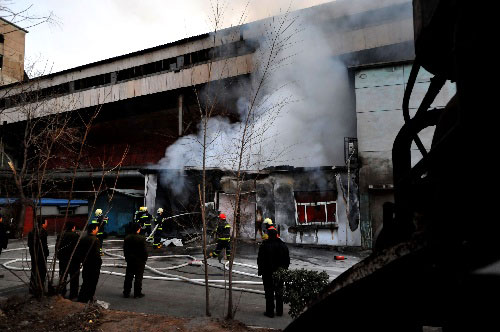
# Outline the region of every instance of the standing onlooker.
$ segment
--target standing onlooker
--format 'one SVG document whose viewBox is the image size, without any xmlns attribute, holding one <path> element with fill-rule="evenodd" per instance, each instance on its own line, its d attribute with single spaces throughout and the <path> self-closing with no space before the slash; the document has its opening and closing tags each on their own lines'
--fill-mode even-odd
<svg viewBox="0 0 500 332">
<path fill-rule="evenodd" d="M 127 235 L 124 241 L 123 248 L 125 259 L 127 263 L 123 294 L 127 299 L 130 295 L 132 285 L 132 281 L 135 275 L 134 288 L 134 298 L 141 298 L 145 296 L 142 292 L 142 283 L 145 266 L 148 256 L 145 237 L 139 234 L 141 231 L 141 227 L 139 223 L 134 223 L 131 230 L 131 234 Z"/>
<path fill-rule="evenodd" d="M 99 240 L 96 236 L 99 229 L 98 224 L 89 224 L 87 230 L 87 235 L 81 239 L 78 248 L 78 254 L 83 264 L 82 275 L 83 281 L 77 301 L 85 303 L 89 301 L 93 301 L 100 273 L 100 268 L 102 264 L 102 261 L 100 253 L 100 245 Z"/>
<path fill-rule="evenodd" d="M 29 292 L 37 296 L 41 296 L 43 293 L 47 269 L 46 264 L 49 251 L 47 241 L 47 230 L 48 223 L 46 219 L 42 222 L 39 222 L 38 227 L 34 228 L 28 235 L 28 245 L 31 258 L 31 275 Z"/>
<path fill-rule="evenodd" d="M 80 268 L 80 260 L 78 256 L 78 253 L 75 249 L 79 239 L 79 235 L 76 231 L 76 228 L 73 222 L 69 221 L 66 224 L 66 230 L 58 236 L 56 243 L 59 243 L 59 248 L 57 253 L 57 257 L 59 260 L 59 270 L 60 282 L 63 286 L 61 293 L 65 297 L 67 290 L 66 280 L 68 275 L 70 275 L 70 290 L 69 299 L 75 299 L 78 295 Z"/>
<path fill-rule="evenodd" d="M 290 263 L 289 252 L 287 246 L 282 240 L 278 238 L 277 230 L 273 227 L 268 229 L 268 239 L 263 241 L 259 249 L 257 262 L 258 266 L 258 275 L 262 275 L 266 301 L 266 310 L 264 314 L 269 317 L 274 317 L 274 311 L 275 307 L 274 302 L 276 299 L 276 315 L 281 316 L 283 315 L 283 283 L 276 283 L 273 279 L 273 273 L 281 268 L 287 269 Z"/>
<path fill-rule="evenodd" d="M 8 240 L 7 228 L 3 222 L 3 217 L 0 213 L 0 255 L 2 251 L 2 250 L 7 248 Z M 0 278 L 2 278 L 5 276 L 2 274 L 0 274 Z"/>
</svg>

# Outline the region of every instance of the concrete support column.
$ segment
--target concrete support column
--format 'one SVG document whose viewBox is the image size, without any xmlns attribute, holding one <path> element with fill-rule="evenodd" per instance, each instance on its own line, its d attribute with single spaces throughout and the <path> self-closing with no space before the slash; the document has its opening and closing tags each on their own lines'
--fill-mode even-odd
<svg viewBox="0 0 500 332">
<path fill-rule="evenodd" d="M 183 130 L 183 96 L 181 93 L 178 98 L 178 136 L 182 136 Z"/>
<path fill-rule="evenodd" d="M 155 174 L 148 174 L 146 175 L 145 176 L 145 192 L 144 203 L 150 213 L 153 214 L 155 213 L 156 191 L 157 191 L 157 175 Z"/>
</svg>

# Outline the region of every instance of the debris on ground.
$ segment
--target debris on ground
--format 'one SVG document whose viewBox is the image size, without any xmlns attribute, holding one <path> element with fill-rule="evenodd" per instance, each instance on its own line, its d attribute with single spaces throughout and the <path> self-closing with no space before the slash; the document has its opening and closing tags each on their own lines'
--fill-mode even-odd
<svg viewBox="0 0 500 332">
<path fill-rule="evenodd" d="M 166 331 L 198 332 L 207 331 L 213 332 L 230 331 L 240 332 L 249 331 L 276 331 L 268 328 L 251 328 L 238 321 L 227 321 L 205 317 L 189 318 L 180 318 L 149 314 L 111 310 L 104 309 L 101 305 L 85 304 L 70 301 L 59 296 L 51 297 L 46 297 L 40 300 L 29 297 L 23 297 L 15 296 L 0 303 L 0 331 L 33 332 L 71 332 L 75 331 L 98 332 L 102 331 L 111 332 L 153 331 L 157 332 Z"/>
</svg>

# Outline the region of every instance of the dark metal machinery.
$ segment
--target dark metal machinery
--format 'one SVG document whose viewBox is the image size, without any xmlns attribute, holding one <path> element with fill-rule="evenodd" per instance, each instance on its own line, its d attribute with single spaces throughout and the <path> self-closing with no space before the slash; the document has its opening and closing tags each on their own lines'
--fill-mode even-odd
<svg viewBox="0 0 500 332">
<path fill-rule="evenodd" d="M 373 254 L 334 280 L 315 302 L 310 304 L 305 312 L 288 326 L 285 331 L 302 331 L 311 329 L 339 331 L 422 331 L 427 326 L 441 327 L 443 331 L 500 331 L 500 321 L 497 317 L 500 297 L 500 222 L 495 209 L 496 190 L 495 147 L 493 114 L 494 110 L 495 85 L 490 83 L 494 69 L 494 44 L 498 37 L 494 36 L 491 26 L 497 19 L 489 2 L 474 3 L 456 0 L 414 0 L 415 59 L 403 100 L 404 124 L 396 138 L 393 147 L 394 203 L 384 203 L 384 228 L 377 240 Z M 418 71 L 422 67 L 434 75 L 427 92 L 415 116 L 411 119 L 408 108 L 409 100 Z M 428 109 L 446 80 L 456 81 L 457 93 L 443 110 Z M 418 132 L 432 125 L 436 126 L 431 149 L 426 151 L 418 136 Z M 410 149 L 414 141 L 424 157 L 412 168 Z"/>
</svg>

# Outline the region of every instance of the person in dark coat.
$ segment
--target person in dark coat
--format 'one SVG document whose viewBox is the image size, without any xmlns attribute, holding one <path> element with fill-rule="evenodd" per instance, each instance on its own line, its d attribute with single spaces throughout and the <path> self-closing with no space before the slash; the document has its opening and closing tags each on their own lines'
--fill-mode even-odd
<svg viewBox="0 0 500 332">
<path fill-rule="evenodd" d="M 60 283 L 62 286 L 61 295 L 65 296 L 67 291 L 67 285 L 66 281 L 69 274 L 70 277 L 70 290 L 69 299 L 75 299 L 78 295 L 80 268 L 80 260 L 78 254 L 79 254 L 75 249 L 79 239 L 79 235 L 76 231 L 76 228 L 73 222 L 66 222 L 66 230 L 58 236 L 57 241 L 59 245 L 57 255 L 58 260 L 59 258 L 59 273 Z"/>
<path fill-rule="evenodd" d="M 227 222 L 225 214 L 221 213 L 219 216 L 219 223 L 216 232 L 217 238 L 217 242 L 215 250 L 211 254 L 210 252 L 210 257 L 218 257 L 223 249 L 226 249 L 226 255 L 229 260 L 231 253 L 231 225 Z M 220 262 L 220 257 L 219 260 Z"/>
<path fill-rule="evenodd" d="M 29 293 L 40 296 L 44 293 L 44 287 L 47 269 L 46 265 L 49 252 L 47 241 L 47 230 L 48 223 L 46 219 L 42 222 L 39 222 L 38 227 L 34 228 L 28 235 L 28 245 L 31 258 L 31 272 Z"/>
<path fill-rule="evenodd" d="M 132 281 L 135 276 L 134 289 L 134 298 L 140 298 L 145 296 L 142 292 L 142 283 L 145 266 L 148 256 L 145 237 L 139 234 L 141 230 L 141 227 L 139 223 L 134 223 L 132 230 L 135 232 L 126 236 L 123 245 L 124 256 L 127 263 L 123 294 L 127 299 L 130 295 L 132 285 Z"/>
<path fill-rule="evenodd" d="M 96 236 L 99 228 L 97 224 L 89 224 L 87 230 L 87 235 L 81 239 L 77 249 L 78 250 L 78 254 L 83 264 L 82 274 L 83 282 L 78 297 L 78 301 L 85 303 L 93 301 L 96 289 L 100 274 L 100 268 L 102 264 L 102 261 L 100 253 L 100 245 L 99 240 Z"/>
<path fill-rule="evenodd" d="M 268 229 L 268 239 L 263 241 L 259 249 L 257 262 L 258 266 L 258 275 L 262 275 L 266 301 L 266 310 L 264 314 L 269 317 L 274 317 L 275 301 L 276 299 L 276 315 L 281 316 L 283 315 L 283 284 L 275 282 L 273 279 L 273 273 L 281 268 L 287 269 L 290 263 L 289 252 L 286 245 L 278 236 L 277 230 L 273 227 Z"/>
<path fill-rule="evenodd" d="M 3 221 L 3 217 L 0 213 L 0 256 L 1 254 L 3 249 L 6 249 L 8 244 L 8 235 L 7 228 L 4 222 Z M 2 274 L 0 274 L 0 278 L 2 278 L 5 276 Z"/>
</svg>

